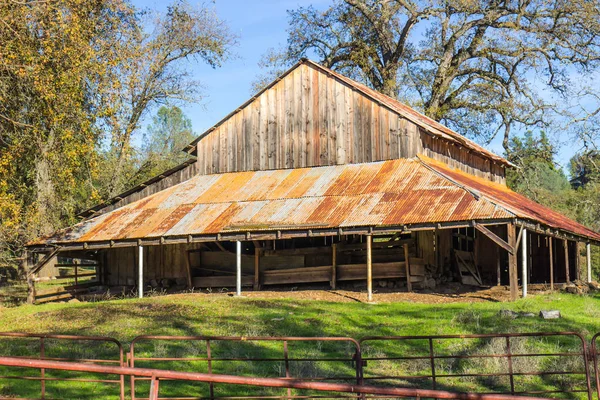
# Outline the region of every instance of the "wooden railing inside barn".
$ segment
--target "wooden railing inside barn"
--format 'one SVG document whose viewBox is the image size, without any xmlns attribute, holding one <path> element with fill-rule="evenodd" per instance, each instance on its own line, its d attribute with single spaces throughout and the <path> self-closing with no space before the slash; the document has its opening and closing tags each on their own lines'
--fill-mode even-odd
<svg viewBox="0 0 600 400">
<path fill-rule="evenodd" d="M 68 300 L 74 298 L 76 295 L 86 293 L 92 288 L 100 285 L 100 267 L 95 261 L 74 259 L 69 262 L 61 262 L 44 269 L 43 276 L 37 276 L 32 279 L 35 283 L 35 288 L 33 297 L 36 304 L 62 300 Z"/>
<path fill-rule="evenodd" d="M 242 255 L 242 285 L 258 289 L 265 285 L 277 285 L 311 283 L 329 283 L 332 289 L 336 288 L 338 282 L 367 280 L 367 254 L 366 243 L 335 243 L 330 246 L 318 247 L 307 247 L 291 249 L 273 249 L 257 248 L 255 255 Z M 403 240 L 377 241 L 373 243 L 372 279 L 400 279 L 405 281 L 409 291 L 413 283 L 424 281 L 426 260 L 416 257 L 415 241 L 411 239 Z M 235 266 L 232 254 L 221 252 L 210 252 L 197 249 L 188 254 L 193 275 L 192 284 L 195 288 L 230 287 L 235 285 Z M 197 253 L 193 258 L 191 253 Z"/>
</svg>

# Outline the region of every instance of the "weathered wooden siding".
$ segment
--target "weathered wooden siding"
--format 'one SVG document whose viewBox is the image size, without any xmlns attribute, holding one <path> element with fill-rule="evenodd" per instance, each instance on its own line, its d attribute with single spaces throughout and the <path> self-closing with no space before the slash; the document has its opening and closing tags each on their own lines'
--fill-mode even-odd
<svg viewBox="0 0 600 400">
<path fill-rule="evenodd" d="M 422 128 L 419 128 L 420 139 L 422 142 L 422 153 L 429 157 L 443 162 L 454 168 L 456 168 L 476 176 L 490 180 L 498 183 L 505 184 L 505 167 L 472 151 L 466 149 L 441 138 L 430 134 Z"/>
<path fill-rule="evenodd" d="M 188 250 L 197 249 L 202 245 L 199 244 L 180 244 L 182 245 L 144 246 L 144 282 L 154 279 L 168 278 L 170 279 L 183 278 L 187 278 L 186 259 Z M 106 264 L 108 284 L 116 286 L 125 285 L 137 285 L 138 259 L 138 249 L 135 247 L 128 248 L 114 248 L 109 250 L 105 250 L 106 254 L 105 262 Z"/>
<path fill-rule="evenodd" d="M 238 171 L 280 169 L 367 162 L 409 157 L 413 157 L 422 152 L 422 144 L 416 125 L 343 83 L 308 65 L 301 65 L 281 80 L 223 122 L 197 143 L 198 173 L 207 174 Z"/>
</svg>

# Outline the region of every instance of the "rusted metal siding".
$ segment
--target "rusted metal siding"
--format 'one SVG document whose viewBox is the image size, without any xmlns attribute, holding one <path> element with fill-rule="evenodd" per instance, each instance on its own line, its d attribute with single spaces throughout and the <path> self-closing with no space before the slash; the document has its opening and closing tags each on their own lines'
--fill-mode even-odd
<svg viewBox="0 0 600 400">
<path fill-rule="evenodd" d="M 404 224 L 510 218 L 515 216 L 485 199 L 477 199 L 470 193 L 429 169 L 416 159 L 401 159 L 381 162 L 299 169 L 232 173 L 207 176 L 199 175 L 185 182 L 106 214 L 76 225 L 42 242 L 85 242 L 170 236 L 241 231 L 301 229 L 315 227 L 399 226 Z"/>
</svg>

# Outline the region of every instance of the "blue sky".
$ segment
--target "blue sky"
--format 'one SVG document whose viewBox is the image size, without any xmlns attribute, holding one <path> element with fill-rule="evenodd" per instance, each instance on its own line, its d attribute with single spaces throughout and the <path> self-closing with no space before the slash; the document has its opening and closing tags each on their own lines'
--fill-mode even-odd
<svg viewBox="0 0 600 400">
<path fill-rule="evenodd" d="M 285 44 L 287 37 L 287 10 L 311 4 L 318 8 L 324 8 L 331 4 L 331 0 L 216 0 L 212 2 L 197 3 L 193 0 L 188 0 L 192 4 L 214 7 L 220 18 L 226 21 L 230 28 L 238 37 L 238 45 L 234 50 L 237 55 L 235 59 L 229 61 L 221 68 L 213 69 L 201 63 L 190 63 L 189 68 L 194 74 L 195 78 L 203 83 L 205 98 L 201 103 L 188 105 L 182 108 L 191 120 L 195 133 L 200 134 L 220 120 L 252 96 L 251 84 L 261 72 L 258 63 L 265 52 L 270 48 Z M 565 168 L 570 158 L 579 148 L 578 144 L 566 138 L 555 137 L 559 149 L 558 160 Z M 131 0 L 136 7 L 164 10 L 168 2 L 153 0 Z M 500 135 L 487 148 L 499 154 L 503 154 Z"/>
</svg>

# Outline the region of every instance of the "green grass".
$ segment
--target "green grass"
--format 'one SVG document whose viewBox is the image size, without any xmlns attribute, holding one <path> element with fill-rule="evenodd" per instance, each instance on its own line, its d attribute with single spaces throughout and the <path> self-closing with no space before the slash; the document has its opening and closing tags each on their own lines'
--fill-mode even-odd
<svg viewBox="0 0 600 400">
<path fill-rule="evenodd" d="M 275 300 L 192 294 L 86 303 L 51 304 L 0 309 L 0 331 L 8 331 L 111 336 L 128 346 L 132 338 L 139 335 L 270 336 L 345 336 L 358 339 L 366 336 L 468 334 L 477 333 L 575 331 L 589 339 L 600 330 L 600 297 L 558 294 L 535 296 L 512 303 L 481 302 L 477 303 L 422 304 L 416 303 L 384 303 L 372 305 L 355 302 L 330 302 L 288 299 Z M 238 342 L 234 343 L 214 342 L 213 357 L 282 357 L 282 343 Z M 206 357 L 206 343 L 162 342 L 141 343 L 135 352 L 139 356 L 159 356 Z M 489 340 L 456 340 L 436 342 L 436 354 L 503 353 L 506 345 L 499 339 Z M 214 372 L 278 377 L 284 371 L 282 362 L 249 363 L 245 362 L 223 361 L 213 363 Z M 366 376 L 389 375 L 412 375 L 429 372 L 428 361 L 381 361 L 371 360 L 366 369 Z M 437 373 L 506 371 L 505 359 L 489 359 L 440 361 L 436 367 Z M 362 349 L 366 357 L 390 356 L 396 354 L 424 355 L 429 351 L 425 341 L 406 341 L 394 343 L 369 343 Z M 291 363 L 292 372 L 302 376 L 352 376 L 351 363 L 329 362 Z M 536 338 L 515 340 L 513 352 L 549 351 L 574 351 L 579 344 L 573 339 Z M 515 359 L 515 371 L 582 369 L 580 358 L 541 357 L 535 360 Z M 59 398 L 112 398 L 99 393 L 107 387 L 101 384 L 72 384 L 49 382 L 49 393 Z M 506 390 L 507 380 L 503 378 L 448 379 L 437 381 L 441 388 L 477 391 Z M 290 344 L 290 357 L 330 354 L 345 357 L 353 352 L 347 343 L 329 344 L 314 343 Z M 537 378 L 524 375 L 516 383 L 518 387 L 541 390 L 571 387 L 577 384 L 567 376 Z M 109 353 L 110 349 L 83 345 L 78 346 L 50 343 L 57 357 L 73 353 L 82 357 Z M 0 380 L 0 394 L 17 394 L 21 396 L 35 396 L 39 383 Z M 563 317 L 558 320 L 544 320 L 538 317 L 510 319 L 499 315 L 501 309 L 537 313 L 543 309 L 559 309 Z M 36 342 L 1 340 L 0 345 L 1 354 L 35 355 L 38 350 Z M 206 385 L 165 382 L 161 387 L 161 394 L 208 393 Z M 184 363 L 154 362 L 139 362 L 136 366 L 175 368 L 200 372 L 207 370 L 205 361 L 188 361 Z M 248 388 L 226 388 L 221 385 L 216 392 L 248 395 Z M 411 385 L 414 381 L 382 381 L 371 383 Z M 137 395 L 148 395 L 143 385 Z M 430 381 L 424 380 L 420 386 L 431 387 Z M 46 372 L 58 376 L 59 372 Z M 258 390 L 265 394 L 271 391 Z"/>
</svg>

